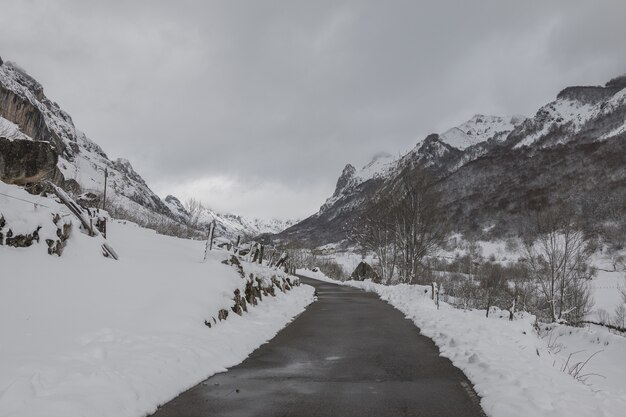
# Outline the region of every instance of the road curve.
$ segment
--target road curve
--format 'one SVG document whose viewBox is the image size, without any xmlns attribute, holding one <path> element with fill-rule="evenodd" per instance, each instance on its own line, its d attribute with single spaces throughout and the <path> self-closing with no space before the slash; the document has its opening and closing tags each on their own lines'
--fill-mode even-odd
<svg viewBox="0 0 626 417">
<path fill-rule="evenodd" d="M 387 416 L 472 417 L 484 416 L 477 397 L 466 377 L 446 359 L 439 356 L 439 350 L 430 339 L 420 335 L 418 328 L 401 313 L 375 295 L 353 288 L 302 278 L 303 282 L 317 288 L 318 299 L 273 339 L 256 350 L 243 362 L 224 373 L 215 375 L 161 407 L 153 417 L 239 417 L 243 416 L 266 417 L 288 416 L 311 417 Z"/>
</svg>

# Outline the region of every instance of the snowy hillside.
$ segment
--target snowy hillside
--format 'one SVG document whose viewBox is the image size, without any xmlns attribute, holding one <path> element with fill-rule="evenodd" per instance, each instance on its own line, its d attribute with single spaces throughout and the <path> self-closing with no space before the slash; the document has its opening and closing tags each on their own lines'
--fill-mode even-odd
<svg viewBox="0 0 626 417">
<path fill-rule="evenodd" d="M 626 132 L 626 75 L 609 81 L 604 87 L 568 87 L 559 94 L 556 100 L 540 108 L 534 118 L 528 120 L 518 127 L 510 136 L 515 148 L 532 145 L 543 148 L 578 140 L 590 141 L 601 140 L 617 136 Z"/>
<path fill-rule="evenodd" d="M 440 135 L 442 141 L 460 150 L 463 150 L 473 145 L 493 139 L 502 141 L 512 131 L 526 119 L 522 116 L 505 117 L 481 115 L 479 114 L 474 116 L 466 122 L 450 129 Z"/>
<path fill-rule="evenodd" d="M 396 160 L 390 158 L 358 170 L 350 164 L 346 165 L 338 179 L 335 190 L 315 214 L 277 235 L 277 241 L 293 241 L 317 246 L 346 240 L 346 231 L 362 214 L 368 203 L 376 200 L 383 191 L 402 181 L 401 175 L 412 175 L 425 168 L 432 174 L 443 194 L 443 207 L 450 217 L 450 224 L 455 230 L 467 232 L 471 225 L 475 229 L 496 223 L 495 234 L 517 233 L 526 216 L 541 207 L 546 208 L 564 201 L 573 203 L 579 212 L 594 213 L 585 219 L 597 229 L 604 222 L 613 222 L 626 215 L 624 204 L 620 204 L 626 197 L 626 77 L 621 75 L 602 86 L 570 87 L 563 89 L 554 101 L 542 107 L 530 119 L 522 116 L 505 117 L 476 115 L 469 120 L 440 134 L 431 134 L 419 141 L 414 148 Z"/>
<path fill-rule="evenodd" d="M 355 177 L 358 181 L 363 182 L 373 178 L 380 177 L 386 175 L 389 170 L 394 168 L 394 165 L 397 160 L 394 156 L 385 152 L 377 153 L 370 162 L 361 168 L 361 170 L 355 172 Z"/>
<path fill-rule="evenodd" d="M 19 126 L 12 122 L 0 116 L 0 137 L 4 137 L 11 140 L 33 140 L 19 130 Z"/>
<path fill-rule="evenodd" d="M 169 211 L 158 196 L 153 193 L 139 174 L 135 172 L 129 161 L 122 159 L 110 160 L 101 148 L 75 127 L 71 117 L 56 104 L 46 97 L 40 84 L 14 63 L 6 62 L 0 66 L 0 115 L 12 123 L 14 139 L 21 134 L 30 139 L 51 142 L 59 155 L 58 168 L 64 179 L 61 185 L 67 190 L 78 192 L 91 192 L 101 196 L 104 189 L 104 173 L 108 169 L 108 192 L 111 206 L 122 208 L 139 219 L 170 215 Z M 19 132 L 14 131 L 15 126 L 19 126 Z"/>
<path fill-rule="evenodd" d="M 249 238 L 268 233 L 278 233 L 293 225 L 296 221 L 276 219 L 268 220 L 253 218 L 249 218 L 233 214 L 222 214 L 204 206 L 197 202 L 194 203 L 199 205 L 193 209 L 193 213 L 190 213 L 183 203 L 174 196 L 169 195 L 165 198 L 164 202 L 176 217 L 180 221 L 186 224 L 190 224 L 199 229 L 206 230 L 211 222 L 215 221 L 218 235 L 223 236 L 232 240 L 236 240 L 238 235 L 242 238 Z"/>
<path fill-rule="evenodd" d="M 0 417 L 89 416 L 139 417 L 155 411 L 156 407 L 211 375 L 240 362 L 256 348 L 271 338 L 313 300 L 313 288 L 298 285 L 284 293 L 271 281 L 273 277 L 284 284 L 289 277 L 281 271 L 241 261 L 245 278 L 234 267 L 223 263 L 233 255 L 221 250 L 211 251 L 208 260 L 203 261 L 205 243 L 160 235 L 126 221 L 109 221 L 107 242 L 119 253 L 119 262 L 102 256 L 98 240 L 81 232 L 66 207 L 49 198 L 30 195 L 19 187 L 0 183 L 0 198 L 1 233 L 0 260 L 3 272 L 0 276 Z M 266 294 L 256 306 L 249 304 L 242 316 L 233 312 L 234 297 L 246 291 L 249 274 L 253 274 L 268 288 L 272 287 L 276 297 Z M 57 212 L 65 223 L 73 223 L 62 257 L 48 255 L 45 240 L 57 237 L 53 216 Z M 9 227 L 14 235 L 38 231 L 38 238 L 27 248 L 9 247 Z M 229 314 L 225 321 L 216 320 L 222 313 Z"/>
<path fill-rule="evenodd" d="M 11 140 L 46 141 L 51 143 L 59 155 L 57 166 L 59 175 L 52 180 L 72 194 L 89 193 L 91 197 L 84 201 L 93 206 L 100 206 L 104 188 L 104 174 L 108 171 L 107 208 L 118 216 L 154 227 L 160 226 L 161 231 L 174 231 L 189 227 L 189 217 L 182 206 L 162 199 L 153 192 L 145 181 L 134 169 L 129 161 L 122 158 L 111 160 L 100 147 L 74 126 L 72 118 L 55 103 L 46 97 L 42 86 L 17 65 L 9 61 L 0 66 L 0 136 Z M 229 214 L 225 215 L 209 211 L 204 217 L 217 220 L 220 234 L 230 237 L 238 235 L 253 236 L 263 233 L 278 233 L 291 224 L 278 220 L 268 222 L 257 219 L 248 219 Z M 204 229 L 205 224 L 200 224 L 198 229 Z"/>
</svg>

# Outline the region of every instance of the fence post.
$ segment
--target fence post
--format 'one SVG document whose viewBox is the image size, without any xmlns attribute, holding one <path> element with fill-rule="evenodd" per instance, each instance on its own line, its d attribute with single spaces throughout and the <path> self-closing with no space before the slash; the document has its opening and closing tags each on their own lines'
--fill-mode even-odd
<svg viewBox="0 0 626 417">
<path fill-rule="evenodd" d="M 214 219 L 210 224 L 207 236 L 207 242 L 205 247 L 205 251 L 204 260 L 206 260 L 208 256 L 208 252 L 212 250 L 215 226 L 216 224 Z"/>
</svg>

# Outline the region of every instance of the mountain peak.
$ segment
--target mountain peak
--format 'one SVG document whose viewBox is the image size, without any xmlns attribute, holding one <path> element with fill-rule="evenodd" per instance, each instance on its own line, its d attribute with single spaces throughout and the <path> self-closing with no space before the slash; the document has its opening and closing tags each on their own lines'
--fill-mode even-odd
<svg viewBox="0 0 626 417">
<path fill-rule="evenodd" d="M 526 119 L 524 116 L 513 116 L 505 117 L 479 114 L 475 114 L 471 119 L 459 125 L 448 130 L 440 135 L 440 140 L 449 145 L 460 150 L 464 150 L 469 147 L 493 139 L 504 139 L 508 133 L 512 131 Z"/>
<path fill-rule="evenodd" d="M 347 164 L 344 168 L 337 182 L 334 194 L 334 196 L 339 195 L 344 188 L 349 184 L 354 177 L 356 172 L 356 168 L 351 164 Z"/>
</svg>

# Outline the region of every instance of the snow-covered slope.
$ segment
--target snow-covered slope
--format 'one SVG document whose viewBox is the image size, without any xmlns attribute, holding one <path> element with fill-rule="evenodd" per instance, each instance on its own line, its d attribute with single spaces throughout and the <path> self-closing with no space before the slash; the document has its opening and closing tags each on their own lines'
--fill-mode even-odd
<svg viewBox="0 0 626 417">
<path fill-rule="evenodd" d="M 19 126 L 12 122 L 0 116 L 0 136 L 12 140 L 33 140 L 19 130 Z"/>
<path fill-rule="evenodd" d="M 362 182 L 366 181 L 373 178 L 384 176 L 392 169 L 394 168 L 397 161 L 397 158 L 390 154 L 385 152 L 381 152 L 376 154 L 370 162 L 361 168 L 361 170 L 355 172 L 355 178 Z"/>
<path fill-rule="evenodd" d="M 154 412 L 158 406 L 213 374 L 239 363 L 261 344 L 270 339 L 313 300 L 313 287 L 297 286 L 285 293 L 275 287 L 275 297 L 267 296 L 255 306 L 250 304 L 241 316 L 233 312 L 235 291 L 244 294 L 250 273 L 269 286 L 273 277 L 280 281 L 288 277 L 281 271 L 241 261 L 244 277 L 233 267 L 222 263 L 233 254 L 215 249 L 204 262 L 205 242 L 164 236 L 126 221 L 109 221 L 107 241 L 119 254 L 119 261 L 102 257 L 98 240 L 80 232 L 74 222 L 62 257 L 48 255 L 45 239 L 56 238 L 53 213 L 72 221 L 66 207 L 49 198 L 30 195 L 20 187 L 0 183 L 0 216 L 8 223 L 0 228 L 0 242 L 5 243 L 8 227 L 16 234 L 33 232 L 39 226 L 40 241 L 27 248 L 16 248 L 0 244 L 0 417 L 99 417 L 103 416 L 140 417 Z M 230 313 L 225 321 L 213 321 L 222 309 Z"/>
<path fill-rule="evenodd" d="M 210 209 L 205 208 L 200 216 L 199 222 L 206 225 L 215 219 L 219 231 L 224 235 L 234 239 L 238 236 L 251 238 L 252 237 L 267 233 L 278 233 L 295 223 L 294 221 L 277 219 L 267 220 L 256 218 L 249 218 L 232 214 L 224 214 L 218 213 Z"/>
<path fill-rule="evenodd" d="M 72 194 L 89 193 L 97 198 L 89 200 L 92 205 L 100 205 L 104 187 L 105 169 L 108 173 L 107 209 L 119 216 L 175 234 L 177 230 L 189 230 L 189 216 L 178 200 L 170 196 L 163 200 L 153 192 L 143 178 L 133 168 L 129 161 L 122 158 L 111 160 L 100 147 L 74 126 L 72 118 L 55 103 L 45 96 L 43 87 L 15 63 L 5 62 L 0 66 L 0 136 L 13 140 L 49 141 L 59 155 L 58 168 L 63 177 L 58 184 Z M 253 236 L 263 233 L 276 233 L 291 225 L 290 221 L 249 219 L 240 216 L 216 213 L 207 209 L 203 220 L 211 221 L 214 217 L 219 225 L 218 232 L 231 238 L 237 235 Z M 202 230 L 205 225 L 201 223 L 197 227 Z"/>
<path fill-rule="evenodd" d="M 219 213 L 196 202 L 199 206 L 195 209 L 193 214 L 189 212 L 182 202 L 174 196 L 168 195 L 164 201 L 177 219 L 186 224 L 191 224 L 200 229 L 206 230 L 212 221 L 216 221 L 216 228 L 218 235 L 234 240 L 239 236 L 243 238 L 249 238 L 268 233 L 278 233 L 294 224 L 297 221 L 275 219 L 267 220 L 255 218 L 249 218 L 232 214 L 225 214 Z"/>
<path fill-rule="evenodd" d="M 509 140 L 515 148 L 530 146 L 544 148 L 578 140 L 587 141 L 593 141 L 602 140 L 616 136 L 626 132 L 626 75 L 609 81 L 604 87 L 569 87 L 560 92 L 556 100 L 540 108 L 534 118 L 527 120 L 513 131 Z"/>
<path fill-rule="evenodd" d="M 526 119 L 522 116 L 503 117 L 483 115 L 477 114 L 464 123 L 448 130 L 440 135 L 442 141 L 460 150 L 463 150 L 469 147 L 492 139 L 499 140 L 503 140 L 512 131 Z"/>
</svg>

